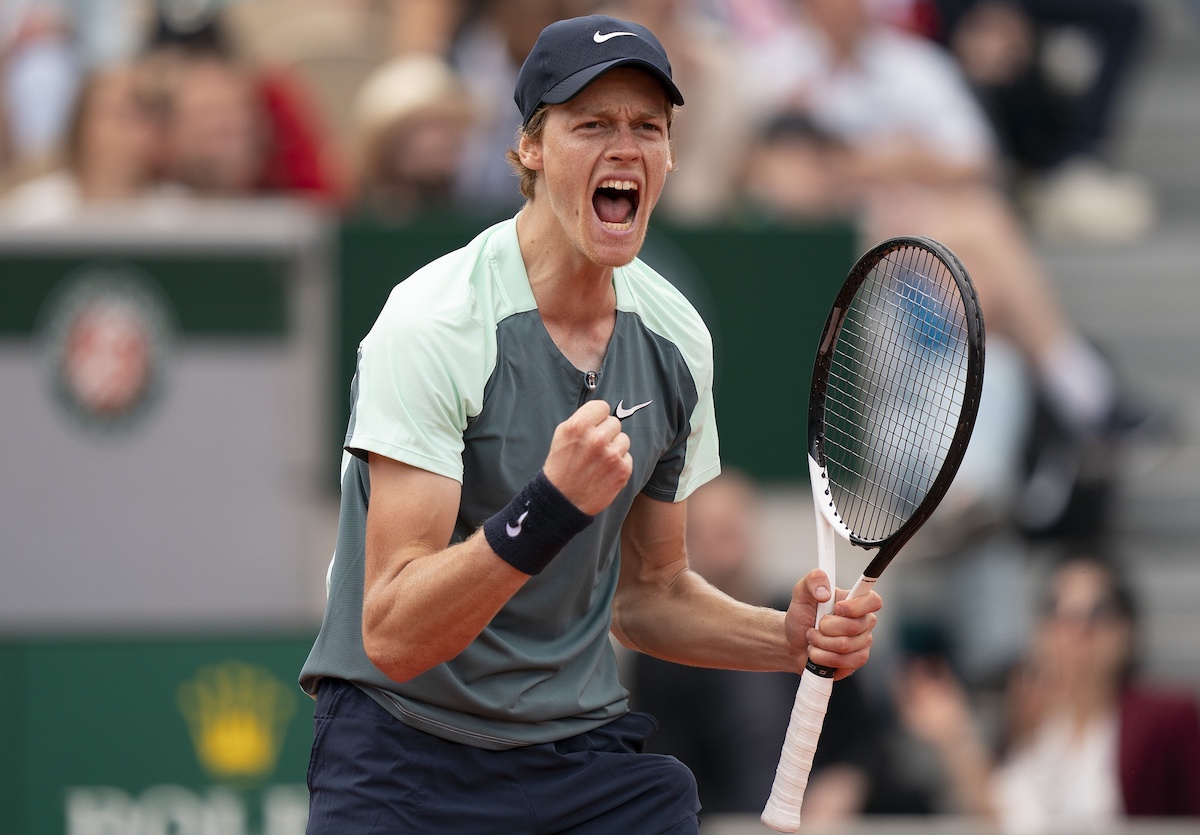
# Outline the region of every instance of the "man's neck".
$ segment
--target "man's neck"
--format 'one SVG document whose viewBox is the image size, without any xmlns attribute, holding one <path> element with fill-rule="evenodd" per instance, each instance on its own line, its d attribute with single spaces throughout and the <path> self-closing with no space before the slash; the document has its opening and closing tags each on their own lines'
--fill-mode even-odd
<svg viewBox="0 0 1200 835">
<path fill-rule="evenodd" d="M 517 233 L 522 255 L 538 311 L 549 334 L 564 356 L 582 371 L 600 369 L 615 325 L 616 293 L 612 283 L 613 269 L 590 261 L 565 238 L 557 221 L 550 223 L 539 222 L 539 214 L 527 205 L 517 217 Z"/>
<path fill-rule="evenodd" d="M 544 319 L 549 318 L 565 323 L 577 322 L 585 327 L 596 318 L 607 318 L 615 308 L 616 298 L 612 282 L 613 268 L 592 262 L 567 239 L 556 219 L 552 217 L 547 220 L 528 204 L 517 217 L 517 233 L 523 259 L 535 299 Z"/>
</svg>

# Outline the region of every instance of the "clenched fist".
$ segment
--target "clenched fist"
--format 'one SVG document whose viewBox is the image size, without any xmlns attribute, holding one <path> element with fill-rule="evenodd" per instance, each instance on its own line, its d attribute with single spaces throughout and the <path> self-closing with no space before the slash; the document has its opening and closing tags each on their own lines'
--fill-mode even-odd
<svg viewBox="0 0 1200 835">
<path fill-rule="evenodd" d="M 625 485 L 632 474 L 633 464 L 629 451 L 631 439 L 622 431 L 621 423 L 612 413 L 611 405 L 601 400 L 587 402 L 556 428 L 543 470 L 548 480 L 581 511 L 589 515 L 594 515 L 607 508 Z"/>
</svg>

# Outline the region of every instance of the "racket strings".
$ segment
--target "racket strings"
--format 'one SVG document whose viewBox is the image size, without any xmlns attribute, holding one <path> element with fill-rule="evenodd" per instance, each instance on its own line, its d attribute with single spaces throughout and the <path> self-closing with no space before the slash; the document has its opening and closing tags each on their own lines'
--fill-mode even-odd
<svg viewBox="0 0 1200 835">
<path fill-rule="evenodd" d="M 935 255 L 921 248 L 908 245 L 888 254 L 871 270 L 853 298 L 833 349 L 826 400 L 825 441 L 833 502 L 847 527 L 864 540 L 877 541 L 892 535 L 912 515 L 928 493 L 950 449 L 960 415 L 967 378 L 968 346 L 966 310 L 952 273 Z"/>
</svg>

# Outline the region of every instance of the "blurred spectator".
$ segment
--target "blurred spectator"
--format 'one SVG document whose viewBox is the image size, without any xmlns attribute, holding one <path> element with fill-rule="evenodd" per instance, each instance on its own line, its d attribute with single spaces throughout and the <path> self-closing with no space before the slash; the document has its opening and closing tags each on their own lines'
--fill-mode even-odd
<svg viewBox="0 0 1200 835">
<path fill-rule="evenodd" d="M 1117 384 L 1111 366 L 1074 328 L 1052 292 L 1052 283 L 1011 203 L 996 184 L 997 157 L 989 126 L 951 58 L 928 40 L 881 27 L 872 20 L 866 0 L 797 0 L 797 21 L 747 56 L 747 94 L 757 97 L 765 114 L 803 113 L 838 148 L 826 147 L 822 158 L 840 177 L 825 173 L 820 180 L 838 191 L 829 198 L 841 210 L 849 195 L 871 240 L 899 234 L 925 234 L 943 241 L 961 257 L 975 279 L 991 337 L 1006 337 L 1027 359 L 1040 390 L 1062 424 L 1081 438 L 1103 435 L 1110 428 L 1117 405 Z"/>
<path fill-rule="evenodd" d="M 85 82 L 76 100 L 67 128 L 63 164 L 53 171 L 25 182 L 12 189 L 5 199 L 5 211 L 14 221 L 25 224 L 57 219 L 74 214 L 86 205 L 100 202 L 127 201 L 147 195 L 152 190 L 156 137 L 150 116 L 139 94 L 138 73 L 134 67 L 123 66 L 93 73 Z"/>
<path fill-rule="evenodd" d="M 241 57 L 259 67 L 286 68 L 294 83 L 299 83 L 320 118 L 322 145 L 336 159 L 348 187 L 353 179 L 353 102 L 356 94 L 372 72 L 394 57 L 413 51 L 445 54 L 459 0 L 257 0 L 247 1 L 228 3 L 223 12 Z"/>
<path fill-rule="evenodd" d="M 7 181 L 44 170 L 59 152 L 81 73 L 67 10 L 57 0 L 6 0 L 0 7 L 0 109 L 4 110 L 0 122 L 0 176 L 0 188 Z"/>
<path fill-rule="evenodd" d="M 633 679 L 631 697 L 634 709 L 651 712 L 659 721 L 659 729 L 648 740 L 648 750 L 674 755 L 690 767 L 696 776 L 703 813 L 761 813 L 770 791 L 799 680 L 795 674 L 743 672 L 685 667 L 636 653 L 632 662 Z M 884 742 L 877 735 L 873 716 L 856 676 L 837 683 L 804 802 L 805 824 L 843 820 L 868 811 L 926 811 L 904 796 L 901 782 L 881 779 L 887 762 Z M 688 500 L 687 547 L 690 564 L 712 584 L 740 600 L 770 605 L 772 596 L 759 575 L 757 489 L 745 475 L 727 468 L 720 476 L 697 490 Z"/>
<path fill-rule="evenodd" d="M 752 222 L 757 215 L 771 222 L 820 221 L 832 219 L 854 220 L 859 209 L 859 194 L 850 179 L 850 150 L 846 144 L 817 125 L 809 114 L 784 110 L 769 117 L 748 142 L 739 174 L 739 203 L 734 210 L 741 223 Z"/>
<path fill-rule="evenodd" d="M 442 58 L 429 54 L 416 53 L 397 58 L 374 73 L 359 92 L 354 109 L 359 168 L 357 201 L 359 208 L 391 220 L 406 220 L 421 211 L 448 208 L 453 205 L 455 184 L 472 115 L 469 97 L 458 75 Z"/>
<path fill-rule="evenodd" d="M 314 101 L 297 76 L 281 68 L 259 68 L 255 75 L 256 88 L 265 108 L 269 133 L 266 158 L 258 188 L 267 193 L 289 193 L 337 205 L 346 198 L 345 172 L 325 129 L 323 118 L 317 111 Z"/>
<path fill-rule="evenodd" d="M 789 32 L 779 32 L 774 46 L 762 41 L 749 61 L 762 62 L 752 80 L 775 104 L 775 126 L 752 144 L 747 162 L 747 194 L 758 203 L 742 217 L 814 217 L 824 202 L 843 216 L 850 210 L 870 243 L 893 235 L 918 234 L 940 239 L 963 259 L 979 291 L 988 328 L 988 367 L 978 423 L 962 469 L 942 507 L 913 546 L 929 556 L 928 581 L 906 599 L 905 617 L 953 623 L 966 619 L 970 629 L 954 629 L 956 657 L 972 675 L 987 675 L 1011 657 L 1021 640 L 1010 627 L 1011 601 L 1019 598 L 1026 537 L 1094 536 L 1107 530 L 1120 448 L 1144 428 L 1155 428 L 1149 416 L 1128 414 L 1112 365 L 1072 324 L 1054 296 L 1052 282 L 1012 204 L 993 178 L 998 164 L 986 120 L 952 60 L 929 40 L 875 27 L 862 0 L 807 0 L 796 5 L 808 18 Z M 799 160 L 816 176 L 803 182 Z M 951 593 L 957 586 L 972 589 L 971 596 Z"/>
<path fill-rule="evenodd" d="M 1138 653 L 1138 613 L 1133 593 L 1114 562 L 1086 553 L 1067 558 L 1052 572 L 1027 657 L 1010 678 L 1006 698 L 1000 756 L 993 761 L 981 739 L 967 696 L 948 668 L 927 662 L 913 663 L 900 683 L 902 718 L 912 733 L 930 744 L 939 755 L 961 811 L 992 818 L 1011 832 L 1101 831 L 1130 816 L 1200 816 L 1200 719 L 1194 693 L 1151 688 L 1140 679 L 1135 663 Z"/>
<path fill-rule="evenodd" d="M 216 56 L 197 55 L 184 57 L 178 70 L 169 102 L 164 134 L 164 176 L 168 182 L 184 187 L 190 194 L 203 197 L 242 197 L 257 193 L 264 174 L 269 130 L 265 111 L 249 75 L 233 63 Z"/>
<path fill-rule="evenodd" d="M 576 0 L 478 0 L 471 8 L 452 45 L 450 58 L 471 93 L 475 116 L 456 190 L 460 206 L 485 212 L 515 212 L 524 203 L 516 179 L 506 160 L 506 151 L 513 146 L 521 115 L 512 98 L 518 70 L 542 29 L 556 20 L 573 16 L 579 4 Z"/>
<path fill-rule="evenodd" d="M 861 174 L 883 182 L 920 182 L 924 184 L 974 183 L 995 175 L 997 162 L 991 128 L 950 56 L 923 39 L 901 33 L 879 23 L 866 0 L 838 3 L 827 0 L 788 0 L 791 13 L 768 35 L 762 35 L 745 51 L 744 93 L 766 115 L 784 111 L 808 112 L 821 128 L 854 147 Z"/>
<path fill-rule="evenodd" d="M 1054 235 L 1103 241 L 1124 240 L 1142 235 L 1153 221 L 1155 203 L 1144 181 L 1112 168 L 1111 151 L 1114 116 L 1122 86 L 1132 70 L 1146 19 L 1140 0 L 937 0 L 943 39 L 955 55 L 995 126 L 1006 153 L 1029 184 L 1025 191 L 1034 221 L 1040 230 Z"/>
<path fill-rule="evenodd" d="M 166 142 L 165 176 L 199 194 L 226 196 L 265 194 L 291 194 L 337 204 L 344 198 L 344 173 L 320 118 L 298 75 L 280 67 L 259 67 L 245 63 L 224 22 L 221 5 L 215 2 L 184 3 L 179 0 L 159 0 L 157 14 L 145 57 L 160 76 L 160 109 Z"/>
</svg>

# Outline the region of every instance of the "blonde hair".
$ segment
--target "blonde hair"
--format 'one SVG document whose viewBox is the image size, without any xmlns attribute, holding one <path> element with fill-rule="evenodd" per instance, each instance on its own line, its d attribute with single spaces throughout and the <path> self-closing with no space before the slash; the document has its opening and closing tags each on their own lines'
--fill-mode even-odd
<svg viewBox="0 0 1200 835">
<path fill-rule="evenodd" d="M 510 166 L 519 179 L 519 186 L 521 194 L 527 199 L 533 199 L 537 176 L 537 172 L 528 168 L 521 162 L 518 150 L 521 141 L 527 139 L 532 142 L 539 141 L 544 130 L 549 108 L 547 104 L 539 104 L 528 120 L 518 130 L 516 138 L 516 147 L 509 148 L 506 152 L 506 158 Z"/>
</svg>

